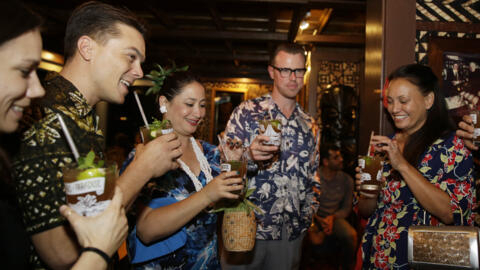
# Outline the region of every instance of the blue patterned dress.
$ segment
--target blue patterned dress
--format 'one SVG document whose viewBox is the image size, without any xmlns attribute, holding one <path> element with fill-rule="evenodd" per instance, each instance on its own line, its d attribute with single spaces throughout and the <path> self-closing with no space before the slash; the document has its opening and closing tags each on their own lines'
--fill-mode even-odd
<svg viewBox="0 0 480 270">
<path fill-rule="evenodd" d="M 186 244 L 173 252 L 143 264 L 134 265 L 134 269 L 220 269 L 220 264 L 219 262 L 216 231 L 217 217 L 216 213 L 209 213 L 202 211 L 198 215 L 185 225 L 187 236 Z M 196 192 L 193 182 L 183 170 L 178 169 L 169 172 L 161 177 L 150 180 L 143 189 L 138 199 L 143 205 L 148 205 L 152 199 L 170 197 L 174 198 L 178 201 L 185 199 Z M 219 153 L 216 147 L 205 142 L 201 142 L 204 154 L 212 170 L 212 176 L 215 177 L 220 173 L 219 162 Z M 202 171 L 197 179 L 205 186 L 206 182 L 205 176 Z M 133 158 L 132 154 L 126 162 L 130 162 Z"/>
<path fill-rule="evenodd" d="M 407 253 L 408 227 L 418 225 L 426 225 L 433 226 L 442 225 L 438 219 L 426 211 L 415 198 L 412 192 L 399 174 L 395 173 L 390 164 L 386 163 L 383 169 L 383 174 L 386 178 L 386 185 L 379 196 L 376 210 L 369 219 L 362 242 L 363 262 L 362 269 L 409 269 Z M 465 148 L 464 142 L 452 133 L 445 138 L 437 140 L 423 155 L 417 168 L 422 175 L 434 185 L 448 194 L 452 200 L 450 204 L 454 219 L 453 225 L 473 225 L 472 209 L 475 199 L 472 170 L 473 166 L 473 159 L 469 150 Z"/>
</svg>

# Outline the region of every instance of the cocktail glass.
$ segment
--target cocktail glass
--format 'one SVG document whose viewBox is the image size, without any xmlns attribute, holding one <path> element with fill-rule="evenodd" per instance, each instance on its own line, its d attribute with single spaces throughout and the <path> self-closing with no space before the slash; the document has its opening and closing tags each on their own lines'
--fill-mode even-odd
<svg viewBox="0 0 480 270">
<path fill-rule="evenodd" d="M 242 179 L 242 184 L 244 185 L 244 189 L 242 190 L 231 192 L 233 193 L 243 195 L 245 190 L 247 166 L 247 160 L 244 155 L 244 151 L 243 148 L 236 148 L 233 146 L 228 146 L 225 140 L 222 136 L 218 136 L 220 146 L 222 151 L 221 158 L 221 172 L 237 171 Z"/>
<path fill-rule="evenodd" d="M 480 146 L 480 110 L 473 110 L 472 112 L 471 110 L 470 117 L 472 118 L 472 122 L 474 126 L 473 142 L 476 146 Z"/>
<path fill-rule="evenodd" d="M 369 193 L 378 193 L 382 189 L 383 185 L 383 181 L 381 180 L 383 168 L 384 159 L 381 155 L 366 156 L 360 155 L 358 160 L 358 164 L 361 169 L 361 179 L 360 190 Z"/>
<path fill-rule="evenodd" d="M 101 168 L 78 169 L 77 163 L 72 163 L 63 168 L 63 178 L 65 186 L 66 198 L 67 204 L 80 215 L 87 216 L 94 216 L 102 212 L 108 205 L 112 199 L 114 193 L 116 180 L 118 176 L 117 170 L 117 166 L 115 163 Z"/>
<path fill-rule="evenodd" d="M 274 119 L 264 119 L 259 121 L 259 128 L 260 134 L 271 137 L 269 141 L 264 142 L 264 144 L 269 145 L 280 146 L 281 142 L 281 130 L 282 126 L 280 120 Z"/>
<path fill-rule="evenodd" d="M 153 123 L 148 126 L 144 126 L 140 127 L 140 132 L 143 143 L 147 143 L 159 136 L 173 132 L 173 129 L 170 121 L 169 120 L 165 120 L 163 121 L 159 121 L 157 122 L 162 124 L 157 124 Z"/>
</svg>

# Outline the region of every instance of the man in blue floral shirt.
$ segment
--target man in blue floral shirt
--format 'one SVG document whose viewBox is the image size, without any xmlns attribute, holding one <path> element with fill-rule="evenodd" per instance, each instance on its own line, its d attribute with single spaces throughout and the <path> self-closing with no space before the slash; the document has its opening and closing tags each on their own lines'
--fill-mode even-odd
<svg viewBox="0 0 480 270">
<path fill-rule="evenodd" d="M 299 265 L 302 239 L 306 230 L 310 225 L 316 202 L 314 195 L 314 188 L 317 184 L 314 179 L 313 175 L 318 164 L 318 155 L 316 150 L 318 139 L 316 135 L 318 129 L 313 118 L 304 112 L 296 101 L 296 96 L 304 85 L 303 80 L 306 71 L 305 66 L 305 56 L 303 48 L 294 44 L 281 44 L 275 51 L 268 69 L 270 76 L 274 80 L 272 93 L 244 102 L 234 110 L 227 125 L 226 134 L 229 138 L 242 141 L 248 150 L 251 160 L 255 162 L 257 170 L 249 179 L 249 188 L 256 188 L 251 197 L 252 201 L 263 210 L 264 214 L 257 213 L 257 239 L 252 260 L 245 264 L 239 265 L 229 265 L 228 258 L 223 263 L 224 269 L 297 269 Z M 259 120 L 271 118 L 281 121 L 281 142 L 279 146 L 269 144 L 270 137 L 259 133 Z"/>
</svg>

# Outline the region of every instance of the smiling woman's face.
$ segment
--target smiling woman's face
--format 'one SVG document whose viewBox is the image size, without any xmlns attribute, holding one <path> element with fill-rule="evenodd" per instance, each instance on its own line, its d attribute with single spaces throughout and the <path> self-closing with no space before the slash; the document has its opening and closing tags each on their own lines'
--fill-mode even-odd
<svg viewBox="0 0 480 270">
<path fill-rule="evenodd" d="M 387 90 L 387 109 L 391 116 L 397 128 L 405 132 L 410 135 L 421 128 L 425 123 L 427 116 L 427 110 L 430 109 L 433 104 L 434 98 L 433 92 L 424 97 L 418 87 L 407 80 L 403 78 L 398 78 L 391 81 Z"/>
<path fill-rule="evenodd" d="M 19 122 L 22 117 L 24 109 L 30 105 L 31 99 L 43 96 L 45 92 L 39 81 L 36 70 L 41 58 L 42 42 L 39 30 L 32 30 L 21 35 L 0 45 L 0 132 L 12 132 L 16 130 Z"/>
<path fill-rule="evenodd" d="M 173 98 L 170 102 L 166 102 L 167 111 L 165 115 L 166 118 L 171 121 L 174 131 L 179 135 L 186 136 L 190 136 L 197 130 L 198 126 L 205 116 L 206 112 L 206 106 L 205 89 L 199 82 L 193 81 L 182 88 L 180 93 Z"/>
</svg>

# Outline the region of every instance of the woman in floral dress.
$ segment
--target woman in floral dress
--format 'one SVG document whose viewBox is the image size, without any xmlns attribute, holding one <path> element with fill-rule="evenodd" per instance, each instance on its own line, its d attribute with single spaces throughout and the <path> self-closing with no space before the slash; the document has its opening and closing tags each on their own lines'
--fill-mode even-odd
<svg viewBox="0 0 480 270">
<path fill-rule="evenodd" d="M 449 117 L 443 95 L 439 89 L 437 79 L 430 68 L 415 64 L 400 67 L 390 75 L 386 98 L 387 109 L 396 129 L 393 137 L 373 136 L 372 143 L 376 150 L 386 153 L 386 161 L 383 168 L 383 179 L 386 183 L 380 193 L 375 195 L 360 191 L 359 210 L 361 215 L 369 218 L 362 242 L 363 269 L 408 269 L 407 249 L 408 227 L 418 225 L 473 225 L 472 207 L 475 201 L 472 172 L 473 160 L 470 152 L 465 148 L 463 140 L 455 136 L 454 127 Z M 360 175 L 356 174 L 357 189 L 360 183 Z"/>
<path fill-rule="evenodd" d="M 243 189 L 242 180 L 235 171 L 220 174 L 219 164 L 219 151 L 212 145 L 194 139 L 193 135 L 206 113 L 206 107 L 205 88 L 188 72 L 179 72 L 166 78 L 158 99 L 163 118 L 170 120 L 174 132 L 182 143 L 181 147 L 183 154 L 178 160 L 180 168 L 169 172 L 161 177 L 150 180 L 143 190 L 138 200 L 141 207 L 139 211 L 136 228 L 130 236 L 129 241 L 130 256 L 134 258 L 138 255 L 145 258 L 144 254 L 134 254 L 145 250 L 139 250 L 139 241 L 147 246 L 158 244 L 158 241 L 164 241 L 163 249 L 167 247 L 160 256 L 153 256 L 148 260 L 134 265 L 134 269 L 220 269 L 217 242 L 216 229 L 217 219 L 216 214 L 205 211 L 210 205 L 223 198 L 232 199 L 237 199 L 238 195 L 231 193 Z M 184 244 L 179 241 L 182 237 L 186 237 Z"/>
</svg>

